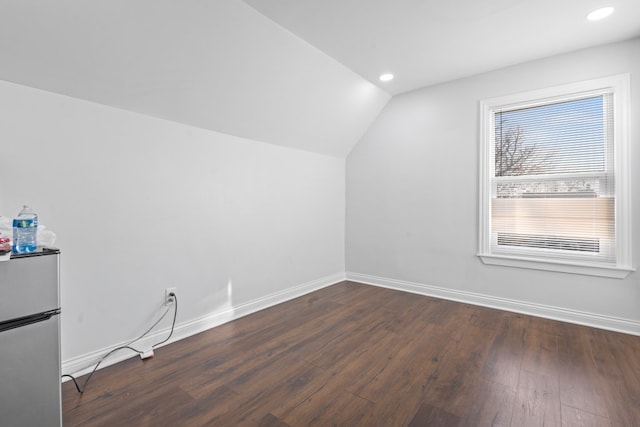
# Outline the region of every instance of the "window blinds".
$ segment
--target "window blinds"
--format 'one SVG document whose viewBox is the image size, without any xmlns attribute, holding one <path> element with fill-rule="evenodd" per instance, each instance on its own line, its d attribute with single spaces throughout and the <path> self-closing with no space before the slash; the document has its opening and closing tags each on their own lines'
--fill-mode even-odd
<svg viewBox="0 0 640 427">
<path fill-rule="evenodd" d="M 615 263 L 615 207 L 613 173 L 613 126 L 612 93 L 603 93 L 580 98 L 502 109 L 493 112 L 493 131 L 491 195 L 491 244 L 493 253 L 506 253 L 543 255 Z"/>
</svg>

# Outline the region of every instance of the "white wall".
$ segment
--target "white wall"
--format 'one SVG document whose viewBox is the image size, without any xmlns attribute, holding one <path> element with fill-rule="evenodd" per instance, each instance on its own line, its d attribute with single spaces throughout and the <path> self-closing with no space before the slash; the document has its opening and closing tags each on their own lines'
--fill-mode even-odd
<svg viewBox="0 0 640 427">
<path fill-rule="evenodd" d="M 138 336 L 156 317 L 167 287 L 177 287 L 179 306 L 178 324 L 191 331 L 215 324 L 219 312 L 228 318 L 292 296 L 340 280 L 344 275 L 344 159 L 336 158 L 225 135 L 0 81 L 0 215 L 14 216 L 26 202 L 40 215 L 40 221 L 58 234 L 56 245 L 61 249 L 63 367 L 73 368 L 105 349 Z M 168 329 L 168 319 L 159 327 Z"/>
<path fill-rule="evenodd" d="M 424 293 L 571 320 L 640 334 L 640 273 L 636 272 L 621 280 L 483 265 L 476 255 L 478 248 L 478 159 L 479 145 L 478 102 L 482 99 L 622 73 L 631 73 L 632 87 L 631 151 L 633 226 L 633 265 L 640 268 L 640 120 L 640 38 L 627 42 L 581 51 L 524 64 L 408 93 L 393 98 L 347 159 L 347 276 L 354 279 Z"/>
</svg>

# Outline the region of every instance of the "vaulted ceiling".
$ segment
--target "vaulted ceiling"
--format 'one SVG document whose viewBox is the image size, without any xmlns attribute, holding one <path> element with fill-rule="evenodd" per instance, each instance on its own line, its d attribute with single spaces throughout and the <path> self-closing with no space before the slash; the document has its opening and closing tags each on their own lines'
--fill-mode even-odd
<svg viewBox="0 0 640 427">
<path fill-rule="evenodd" d="M 606 22 L 586 22 L 585 13 L 601 5 L 601 0 L 452 0 L 444 3 L 431 0 L 217 0 L 213 1 L 135 0 L 88 1 L 84 0 L 1 0 L 0 5 L 0 79 L 61 94 L 229 134 L 339 157 L 346 156 L 393 94 L 545 56 L 640 36 L 640 2 L 636 0 L 610 0 L 617 10 Z M 382 72 L 393 72 L 397 79 L 383 84 L 377 80 Z"/>
<path fill-rule="evenodd" d="M 362 0 L 243 0 L 265 15 L 375 84 L 394 94 L 557 54 L 628 39 L 640 36 L 640 0 Z M 594 22 L 586 20 L 587 13 L 604 6 L 615 6 L 615 12 L 605 20 Z M 378 80 L 380 74 L 392 72 L 396 76 L 392 82 L 382 83 Z"/>
</svg>

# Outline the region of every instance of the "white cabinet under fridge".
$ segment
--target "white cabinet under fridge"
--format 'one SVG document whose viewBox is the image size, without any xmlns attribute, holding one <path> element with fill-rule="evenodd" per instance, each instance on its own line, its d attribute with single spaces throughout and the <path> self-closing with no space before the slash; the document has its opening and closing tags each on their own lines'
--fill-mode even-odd
<svg viewBox="0 0 640 427">
<path fill-rule="evenodd" d="M 40 249 L 30 254 L 12 255 L 10 260 L 0 262 L 0 424 L 13 427 L 32 426 L 61 426 L 60 335 L 59 331 L 60 319 L 59 280 L 59 251 L 54 249 Z"/>
</svg>

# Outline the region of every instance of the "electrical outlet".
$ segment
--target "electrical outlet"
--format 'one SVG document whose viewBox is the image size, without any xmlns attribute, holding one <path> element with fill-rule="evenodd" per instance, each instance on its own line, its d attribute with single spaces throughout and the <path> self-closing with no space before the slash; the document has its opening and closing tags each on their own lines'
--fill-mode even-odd
<svg viewBox="0 0 640 427">
<path fill-rule="evenodd" d="M 172 288 L 166 288 L 165 291 L 165 296 L 164 303 L 165 305 L 169 305 L 175 301 L 173 297 L 174 296 L 169 295 L 172 293 L 177 296 L 177 292 L 175 287 L 170 287 Z"/>
</svg>

